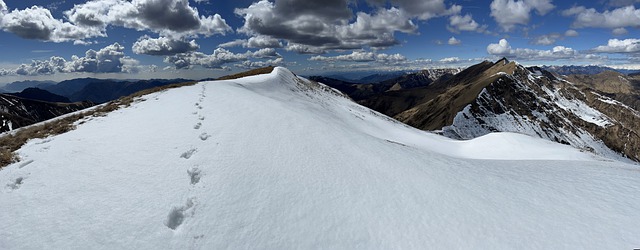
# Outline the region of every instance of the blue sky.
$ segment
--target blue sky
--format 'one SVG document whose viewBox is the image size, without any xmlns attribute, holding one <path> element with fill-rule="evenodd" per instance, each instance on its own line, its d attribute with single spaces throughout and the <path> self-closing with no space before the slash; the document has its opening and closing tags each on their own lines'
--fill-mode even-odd
<svg viewBox="0 0 640 250">
<path fill-rule="evenodd" d="M 0 0 L 0 83 L 26 79 L 48 79 L 59 80 L 86 76 L 113 78 L 164 78 L 182 77 L 195 79 L 218 76 L 250 68 L 268 65 L 282 65 L 304 75 L 338 71 L 369 70 L 410 70 L 426 68 L 463 67 L 485 60 L 496 60 L 503 56 L 527 65 L 597 64 L 625 68 L 640 68 L 640 40 L 637 33 L 640 22 L 640 0 L 555 1 L 539 0 L 446 1 L 442 0 L 322 0 L 229 1 L 215 0 L 70 0 L 58 1 Z"/>
</svg>

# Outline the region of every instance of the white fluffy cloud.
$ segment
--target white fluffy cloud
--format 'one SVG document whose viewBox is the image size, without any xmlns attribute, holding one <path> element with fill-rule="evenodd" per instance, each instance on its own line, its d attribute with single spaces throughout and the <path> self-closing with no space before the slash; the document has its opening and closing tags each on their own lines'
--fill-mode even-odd
<svg viewBox="0 0 640 250">
<path fill-rule="evenodd" d="M 452 36 L 452 37 L 448 39 L 448 44 L 451 45 L 460 45 L 462 43 L 461 40 L 457 39 L 456 38 Z"/>
<path fill-rule="evenodd" d="M 354 51 L 350 54 L 341 55 L 329 57 L 325 56 L 312 56 L 309 60 L 314 61 L 318 61 L 331 62 L 340 61 L 363 62 L 374 62 L 394 63 L 406 61 L 406 57 L 399 54 L 388 54 L 382 53 L 378 54 L 373 52 L 359 51 Z"/>
<path fill-rule="evenodd" d="M 567 37 L 575 37 L 579 35 L 579 34 L 576 30 L 570 29 L 568 30 L 563 34 Z"/>
<path fill-rule="evenodd" d="M 439 60 L 440 63 L 447 64 L 457 63 L 461 61 L 459 57 L 446 57 L 448 58 L 443 58 Z"/>
<path fill-rule="evenodd" d="M 27 39 L 33 39 L 56 42 L 62 42 L 80 40 L 90 37 L 106 36 L 102 30 L 91 27 L 84 27 L 80 26 L 54 18 L 49 10 L 43 7 L 35 6 L 22 10 L 14 10 L 9 13 L 6 6 L 3 1 L 0 5 L 0 14 L 0 29 L 13 33 L 20 37 Z"/>
<path fill-rule="evenodd" d="M 181 69 L 190 68 L 194 66 L 201 66 L 205 68 L 220 69 L 225 68 L 224 64 L 239 62 L 243 62 L 248 60 L 251 58 L 281 58 L 281 56 L 276 52 L 274 48 L 265 48 L 255 51 L 248 51 L 244 53 L 234 53 L 223 48 L 218 48 L 214 50 L 212 54 L 207 54 L 200 52 L 193 52 L 181 53 L 174 55 L 165 57 L 164 62 L 171 64 L 177 69 Z M 269 59 L 274 61 L 277 59 Z"/>
<path fill-rule="evenodd" d="M 540 45 L 550 45 L 555 44 L 557 40 L 562 38 L 562 35 L 557 33 L 550 33 L 552 34 L 547 34 L 545 35 L 539 36 L 533 39 L 531 43 L 533 44 Z"/>
<path fill-rule="evenodd" d="M 616 39 L 609 39 L 607 45 L 598 46 L 592 50 L 595 52 L 602 53 L 635 53 L 640 52 L 640 39 L 626 39 L 622 40 Z"/>
<path fill-rule="evenodd" d="M 601 13 L 592 8 L 588 9 L 582 6 L 575 6 L 562 12 L 563 16 L 573 16 L 576 18 L 572 24 L 572 27 L 577 28 L 586 28 L 590 27 L 599 28 L 607 28 L 612 29 L 628 27 L 640 27 L 640 9 L 636 9 L 633 5 L 629 5 L 629 6 L 618 8 L 611 10 L 607 10 Z"/>
<path fill-rule="evenodd" d="M 526 61 L 531 60 L 547 60 L 554 61 L 552 60 L 585 59 L 601 59 L 601 57 L 591 54 L 583 54 L 574 49 L 562 46 L 556 46 L 549 50 L 540 50 L 525 48 L 519 48 L 513 49 L 506 39 L 502 39 L 496 44 L 492 43 L 487 46 L 487 51 L 490 55 L 507 57 L 513 59 L 517 59 Z"/>
<path fill-rule="evenodd" d="M 284 60 L 280 56 L 280 58 L 265 60 L 267 61 L 245 61 L 239 64 L 235 64 L 236 67 L 248 69 L 258 68 L 270 66 L 275 66 L 284 65 Z"/>
<path fill-rule="evenodd" d="M 283 47 L 282 43 L 277 39 L 271 38 L 272 37 L 260 36 L 256 36 L 258 37 L 253 37 L 249 38 L 246 44 L 246 47 L 253 48 L 279 48 Z"/>
<path fill-rule="evenodd" d="M 504 31 L 511 31 L 517 25 L 526 25 L 530 20 L 530 13 L 535 10 L 538 15 L 545 15 L 555 7 L 550 0 L 493 0 L 490 5 L 491 15 Z"/>
<path fill-rule="evenodd" d="M 492 55 L 507 55 L 511 53 L 511 47 L 507 40 L 506 39 L 502 39 L 496 44 L 489 44 L 487 48 L 487 52 Z"/>
<path fill-rule="evenodd" d="M 295 52 L 301 54 L 323 54 L 327 51 L 321 48 L 311 46 L 299 44 L 289 42 L 285 48 L 285 50 Z"/>
<path fill-rule="evenodd" d="M 459 33 L 461 31 L 466 31 L 483 32 L 487 29 L 487 25 L 480 25 L 474 20 L 470 14 L 462 16 L 463 15 L 453 15 L 449 17 L 449 24 L 447 27 L 448 30 L 455 33 Z"/>
<path fill-rule="evenodd" d="M 103 48 L 97 51 L 91 49 L 85 52 L 85 56 L 81 57 L 75 55 L 68 61 L 61 57 L 54 56 L 47 60 L 35 60 L 28 64 L 22 64 L 13 71 L 3 70 L 6 72 L 14 72 L 20 75 L 43 75 L 59 73 L 87 72 L 92 73 L 131 73 L 139 71 L 139 61 L 124 55 L 124 47 L 118 43 L 114 43 Z"/>
<path fill-rule="evenodd" d="M 188 41 L 180 39 L 173 39 L 165 37 L 153 38 L 146 36 L 142 36 L 133 44 L 132 48 L 133 52 L 137 54 L 158 55 L 171 55 L 179 53 L 183 53 L 196 50 L 200 48 L 198 44 L 194 40 Z"/>
</svg>

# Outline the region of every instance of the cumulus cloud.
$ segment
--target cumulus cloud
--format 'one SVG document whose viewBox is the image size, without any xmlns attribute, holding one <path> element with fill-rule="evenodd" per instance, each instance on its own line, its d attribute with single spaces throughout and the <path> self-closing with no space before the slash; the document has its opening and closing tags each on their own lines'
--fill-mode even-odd
<svg viewBox="0 0 640 250">
<path fill-rule="evenodd" d="M 598 53 L 635 53 L 640 52 L 640 39 L 626 39 L 622 40 L 616 39 L 609 39 L 607 45 L 598 46 L 592 50 Z"/>
<path fill-rule="evenodd" d="M 253 52 L 247 52 L 248 56 L 250 56 L 256 58 L 269 58 L 280 57 L 282 56 L 278 53 L 276 51 L 274 48 L 263 48 Z"/>
<path fill-rule="evenodd" d="M 502 39 L 496 44 L 489 44 L 487 48 L 487 52 L 492 55 L 507 55 L 511 53 L 511 47 L 507 40 L 506 39 Z"/>
<path fill-rule="evenodd" d="M 76 5 L 71 9 L 64 13 L 70 21 L 77 24 L 90 27 L 98 27 L 103 29 L 108 25 L 120 26 L 140 30 L 150 30 L 161 35 L 178 37 L 199 35 L 210 36 L 214 34 L 223 34 L 231 29 L 226 23 L 219 14 L 208 16 L 199 15 L 198 9 L 190 6 L 188 0 L 134 0 L 130 1 L 122 0 L 93 0 L 85 3 Z"/>
<path fill-rule="evenodd" d="M 633 5 L 629 5 L 629 6 L 618 8 L 611 10 L 607 10 L 601 13 L 592 8 L 587 9 L 586 7 L 580 6 L 575 6 L 562 12 L 563 16 L 574 16 L 575 19 L 571 26 L 574 28 L 586 28 L 590 27 L 595 28 L 607 28 L 612 29 L 628 27 L 640 27 L 640 9 L 636 9 Z"/>
<path fill-rule="evenodd" d="M 59 73 L 88 72 L 89 73 L 118 73 L 116 72 L 130 73 L 137 72 L 140 67 L 138 61 L 125 55 L 123 46 L 117 43 L 113 43 L 97 51 L 91 49 L 85 52 L 85 56 L 81 57 L 73 55 L 69 61 L 61 57 L 54 56 L 46 60 L 34 60 L 29 64 L 22 64 L 13 71 L 3 70 L 6 72 L 22 75 L 45 75 Z"/>
<path fill-rule="evenodd" d="M 42 7 L 36 6 L 22 10 L 14 10 L 9 13 L 6 6 L 3 1 L 0 5 L 1 12 L 0 19 L 0 29 L 26 39 L 33 39 L 56 42 L 62 42 L 80 40 L 90 37 L 106 36 L 102 30 L 89 27 L 83 27 L 54 18 L 49 10 Z"/>
<path fill-rule="evenodd" d="M 245 61 L 239 64 L 235 64 L 236 67 L 248 69 L 265 67 L 270 66 L 277 66 L 284 65 L 284 60 L 280 56 L 280 58 L 265 60 L 267 61 Z"/>
<path fill-rule="evenodd" d="M 253 37 L 249 38 L 246 44 L 246 47 L 253 48 L 279 48 L 283 47 L 282 43 L 277 39 L 265 36 L 256 36 L 258 37 Z"/>
<path fill-rule="evenodd" d="M 550 34 L 539 36 L 535 38 L 531 41 L 532 44 L 541 45 L 550 45 L 555 44 L 558 39 L 562 38 L 562 35 L 557 33 L 552 33 Z"/>
<path fill-rule="evenodd" d="M 579 35 L 579 34 L 576 30 L 570 29 L 568 30 L 563 34 L 567 37 L 575 37 Z"/>
<path fill-rule="evenodd" d="M 526 25 L 530 20 L 530 13 L 535 10 L 538 15 L 546 15 L 551 10 L 556 7 L 551 2 L 551 0 L 494 0 L 490 3 L 491 15 L 504 31 L 511 31 L 517 25 Z"/>
<path fill-rule="evenodd" d="M 460 58 L 458 57 L 446 57 L 448 58 L 443 58 L 438 61 L 441 63 L 448 64 L 460 62 Z"/>
<path fill-rule="evenodd" d="M 617 36 L 624 35 L 628 33 L 627 29 L 620 27 L 621 28 L 616 28 L 612 30 L 612 34 Z"/>
<path fill-rule="evenodd" d="M 311 1 L 303 0 L 277 0 L 273 2 L 262 0 L 252 4 L 246 8 L 235 9 L 235 13 L 244 18 L 244 25 L 237 31 L 253 37 L 266 37 L 271 39 L 284 40 L 289 44 L 290 51 L 299 51 L 303 53 L 317 53 L 331 50 L 360 49 L 366 47 L 383 48 L 395 45 L 400 42 L 395 38 L 395 32 L 408 33 L 416 33 L 418 26 L 412 21 L 416 19 L 425 20 L 437 16 L 456 14 L 460 11 L 460 6 L 453 6 L 448 9 L 442 0 L 395 0 L 389 1 L 383 0 L 367 1 L 377 6 L 372 13 L 361 12 L 353 13 L 349 6 L 350 0 Z"/>
<path fill-rule="evenodd" d="M 487 29 L 487 25 L 480 25 L 474 20 L 470 14 L 464 16 L 458 15 L 454 15 L 449 17 L 449 24 L 447 27 L 448 30 L 455 33 L 459 33 L 461 31 L 483 32 Z"/>
<path fill-rule="evenodd" d="M 388 54 L 382 53 L 378 54 L 373 52 L 359 51 L 354 51 L 350 54 L 334 56 L 326 57 L 328 56 L 319 56 L 321 55 L 311 57 L 309 60 L 314 61 L 335 62 L 338 61 L 365 62 L 375 62 L 394 63 L 406 61 L 406 57 L 399 54 Z"/>
<path fill-rule="evenodd" d="M 86 39 L 97 37 L 106 37 L 107 26 L 117 26 L 135 29 L 140 31 L 147 30 L 157 33 L 162 36 L 180 38 L 186 37 L 209 36 L 216 34 L 223 34 L 231 29 L 220 15 L 216 14 L 208 16 L 200 15 L 197 9 L 190 6 L 188 0 L 92 0 L 81 4 L 77 4 L 71 9 L 64 12 L 67 21 L 54 18 L 49 9 L 39 6 L 35 6 L 22 10 L 9 11 L 4 1 L 0 1 L 0 29 L 13 33 L 23 38 L 55 42 L 78 41 L 82 42 Z"/>
<path fill-rule="evenodd" d="M 603 58 L 593 54 L 582 54 L 578 51 L 568 47 L 560 46 L 556 46 L 549 50 L 540 50 L 525 48 L 519 48 L 513 49 L 506 39 L 502 39 L 496 44 L 492 43 L 487 46 L 487 52 L 492 55 L 498 56 L 502 56 L 514 59 L 529 60 L 545 60 L 590 59 L 600 59 Z"/>
<path fill-rule="evenodd" d="M 183 53 L 196 50 L 200 48 L 198 44 L 194 40 L 188 41 L 180 39 L 173 39 L 165 37 L 153 38 L 145 35 L 141 37 L 133 44 L 132 48 L 133 52 L 137 54 L 158 55 L 173 55 L 179 53 Z"/>
<path fill-rule="evenodd" d="M 225 69 L 224 65 L 229 63 L 242 62 L 249 60 L 251 58 L 277 58 L 275 59 L 269 59 L 273 61 L 281 57 L 274 48 L 265 48 L 255 51 L 248 51 L 244 53 L 234 53 L 223 48 L 216 48 L 211 55 L 200 52 L 193 52 L 181 53 L 174 55 L 165 57 L 164 62 L 171 64 L 177 69 L 191 68 L 194 66 L 201 66 L 205 68 L 220 69 Z"/>
<path fill-rule="evenodd" d="M 289 42 L 285 48 L 285 50 L 295 52 L 301 54 L 323 54 L 327 51 L 321 48 L 315 47 L 299 44 Z"/>
<path fill-rule="evenodd" d="M 460 45 L 462 43 L 461 40 L 454 38 L 456 37 L 451 37 L 450 39 L 449 37 L 448 44 L 451 45 Z"/>
</svg>

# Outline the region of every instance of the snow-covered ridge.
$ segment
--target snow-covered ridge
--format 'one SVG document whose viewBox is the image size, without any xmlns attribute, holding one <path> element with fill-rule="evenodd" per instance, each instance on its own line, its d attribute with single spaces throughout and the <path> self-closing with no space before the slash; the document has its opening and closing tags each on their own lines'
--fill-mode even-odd
<svg viewBox="0 0 640 250">
<path fill-rule="evenodd" d="M 602 159 L 566 146 L 514 133 L 493 133 L 470 141 L 458 141 L 411 128 L 353 102 L 325 86 L 296 76 L 284 68 L 276 68 L 272 73 L 232 80 L 206 82 L 144 96 L 129 107 L 78 124 L 76 130 L 50 138 L 33 140 L 18 151 L 22 161 L 0 170 L 0 249 L 233 249 L 262 248 L 281 249 L 338 248 L 383 249 L 464 248 L 556 248 L 568 246 L 582 248 L 631 248 L 637 244 L 640 203 L 640 171 L 634 166 Z"/>
</svg>

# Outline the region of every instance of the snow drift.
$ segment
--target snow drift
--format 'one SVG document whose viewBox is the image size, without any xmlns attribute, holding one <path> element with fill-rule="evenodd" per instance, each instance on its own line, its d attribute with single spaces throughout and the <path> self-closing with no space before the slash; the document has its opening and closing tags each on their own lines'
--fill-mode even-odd
<svg viewBox="0 0 640 250">
<path fill-rule="evenodd" d="M 277 249 L 304 248 L 382 249 L 467 248 L 605 248 L 628 249 L 640 247 L 640 171 L 637 167 L 581 152 L 571 147 L 512 133 L 491 134 L 470 141 L 457 141 L 414 129 L 354 103 L 328 87 L 297 77 L 286 69 L 277 67 L 271 74 L 199 84 L 147 95 L 131 106 L 85 121 L 73 131 L 45 139 L 32 140 L 18 152 L 22 161 L 0 170 L 0 249 L 230 249 L 264 248 Z"/>
</svg>

